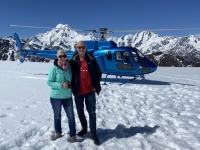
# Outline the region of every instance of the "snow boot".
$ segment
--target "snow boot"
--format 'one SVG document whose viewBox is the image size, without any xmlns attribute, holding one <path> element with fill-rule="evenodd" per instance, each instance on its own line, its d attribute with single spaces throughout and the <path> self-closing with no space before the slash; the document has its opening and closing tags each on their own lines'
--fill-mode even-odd
<svg viewBox="0 0 200 150">
<path fill-rule="evenodd" d="M 87 129 L 82 129 L 79 133 L 78 131 L 78 135 L 81 136 L 82 136 L 87 133 Z"/>
<path fill-rule="evenodd" d="M 76 137 L 75 136 L 71 136 L 68 138 L 68 142 L 72 143 L 76 142 Z"/>
<path fill-rule="evenodd" d="M 93 140 L 95 145 L 100 145 L 100 142 L 96 135 L 92 135 L 90 138 Z"/>
</svg>

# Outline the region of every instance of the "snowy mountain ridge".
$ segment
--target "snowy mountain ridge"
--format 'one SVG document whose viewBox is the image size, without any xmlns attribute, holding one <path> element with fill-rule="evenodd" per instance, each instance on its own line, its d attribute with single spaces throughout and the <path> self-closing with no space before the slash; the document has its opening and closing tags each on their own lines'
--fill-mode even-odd
<svg viewBox="0 0 200 150">
<path fill-rule="evenodd" d="M 70 26 L 66 24 L 66 25 L 59 24 L 53 29 L 45 33 L 41 33 L 29 39 L 30 43 L 33 47 L 34 48 L 47 49 L 51 49 L 49 48 L 56 49 L 64 49 L 68 50 L 73 49 L 75 43 L 80 40 L 97 40 L 97 36 L 96 38 L 92 33 L 88 33 L 87 35 L 82 33 L 79 33 L 72 29 L 71 28 Z M 38 45 L 38 48 L 37 47 Z"/>
<path fill-rule="evenodd" d="M 180 56 L 190 61 L 200 61 L 200 36 L 198 35 L 192 35 L 185 37 L 178 37 L 170 36 L 160 37 L 159 35 L 152 32 L 146 31 L 142 31 L 144 32 L 137 33 L 134 35 L 128 34 L 130 35 L 122 36 L 123 37 L 113 39 L 112 37 L 109 39 L 115 41 L 118 45 L 119 46 L 129 46 L 138 48 L 139 50 L 145 54 L 151 54 L 157 52 L 161 52 L 173 55 Z"/>
<path fill-rule="evenodd" d="M 118 46 L 129 46 L 138 48 L 142 52 L 147 55 L 153 54 L 159 52 L 166 54 L 182 57 L 188 61 L 200 62 L 200 35 L 192 35 L 184 37 L 166 36 L 162 37 L 157 34 L 153 32 L 147 31 L 143 31 L 135 34 L 131 34 L 119 37 L 115 37 L 109 36 L 107 40 L 112 40 L 117 43 Z M 64 49 L 68 50 L 72 49 L 75 43 L 81 40 L 100 40 L 91 32 L 87 34 L 78 32 L 74 30 L 68 25 L 59 24 L 53 29 L 45 33 L 40 33 L 30 38 L 25 39 L 21 39 L 24 43 L 29 42 L 29 47 L 26 49 Z M 10 54 L 17 50 L 17 47 L 13 38 L 9 37 L 4 39 L 0 39 L 0 41 L 10 40 L 10 45 L 8 50 L 6 51 L 3 42 L 1 42 L 0 51 L 1 51 L 0 56 L 6 58 L 3 54 L 3 50 L 5 55 L 8 53 L 7 59 L 10 59 Z"/>
</svg>

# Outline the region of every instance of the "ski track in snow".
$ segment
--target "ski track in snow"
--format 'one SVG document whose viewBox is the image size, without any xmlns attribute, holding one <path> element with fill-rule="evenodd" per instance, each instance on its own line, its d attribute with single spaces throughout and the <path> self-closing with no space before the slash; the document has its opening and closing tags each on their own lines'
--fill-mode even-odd
<svg viewBox="0 0 200 150">
<path fill-rule="evenodd" d="M 93 142 L 89 139 L 90 135 L 89 133 L 82 138 L 78 137 L 78 142 L 72 143 L 66 142 L 69 136 L 68 125 L 68 120 L 63 110 L 62 117 L 63 137 L 54 142 L 53 113 L 49 100 L 49 89 L 46 84 L 47 73 L 52 64 L 42 64 L 33 63 L 37 66 L 32 69 L 31 63 L 26 63 L 22 66 L 13 66 L 14 62 L 8 69 L 0 69 L 0 78 L 3 79 L 1 84 L 3 88 L 0 89 L 5 95 L 0 97 L 2 104 L 0 111 L 0 150 L 79 150 L 102 149 L 116 150 L 120 149 L 127 150 L 176 150 L 189 149 L 198 150 L 200 146 L 200 83 L 198 74 L 193 78 L 193 74 L 186 76 L 176 73 L 168 71 L 167 69 L 159 70 L 151 75 L 146 76 L 146 80 L 137 80 L 127 84 L 119 86 L 119 82 L 107 82 L 107 85 L 102 85 L 102 90 L 97 99 L 96 111 L 97 115 L 97 134 L 102 144 L 96 147 Z M 82 128 L 74 105 L 77 132 Z M 85 117 L 89 118 L 87 112 Z"/>
</svg>

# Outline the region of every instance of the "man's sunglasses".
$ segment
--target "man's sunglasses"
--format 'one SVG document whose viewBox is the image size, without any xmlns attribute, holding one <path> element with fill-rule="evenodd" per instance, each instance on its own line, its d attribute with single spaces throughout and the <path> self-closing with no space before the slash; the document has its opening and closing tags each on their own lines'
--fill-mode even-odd
<svg viewBox="0 0 200 150">
<path fill-rule="evenodd" d="M 62 58 L 66 58 L 66 55 L 60 55 L 57 57 L 61 58 L 64 57 Z"/>
<path fill-rule="evenodd" d="M 84 49 L 87 47 L 83 46 L 79 46 L 76 48 L 81 49 L 81 48 Z"/>
</svg>

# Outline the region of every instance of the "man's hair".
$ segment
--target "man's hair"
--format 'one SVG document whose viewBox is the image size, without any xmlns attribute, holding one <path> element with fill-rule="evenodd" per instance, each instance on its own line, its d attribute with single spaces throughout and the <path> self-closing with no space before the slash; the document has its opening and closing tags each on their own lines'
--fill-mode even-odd
<svg viewBox="0 0 200 150">
<path fill-rule="evenodd" d="M 64 53 L 66 56 L 66 51 L 62 49 L 57 51 L 57 55 L 58 57 L 60 53 Z"/>
<path fill-rule="evenodd" d="M 84 41 L 80 41 L 76 44 L 78 45 L 80 43 L 84 43 L 84 44 L 87 49 L 87 46 L 85 42 Z"/>
</svg>

